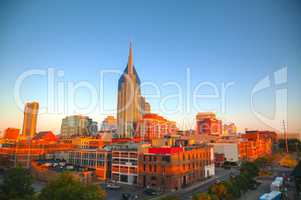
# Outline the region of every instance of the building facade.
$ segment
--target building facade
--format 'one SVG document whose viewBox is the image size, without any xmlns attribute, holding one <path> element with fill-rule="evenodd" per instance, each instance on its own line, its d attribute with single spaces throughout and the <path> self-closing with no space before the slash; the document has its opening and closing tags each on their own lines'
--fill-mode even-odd
<svg viewBox="0 0 301 200">
<path fill-rule="evenodd" d="M 231 124 L 224 124 L 223 127 L 223 136 L 236 136 L 237 132 L 237 128 L 235 124 L 233 123 L 229 123 Z"/>
<path fill-rule="evenodd" d="M 136 135 L 137 137 L 141 137 L 144 141 L 150 141 L 153 139 L 163 138 L 164 136 L 175 135 L 177 132 L 176 122 L 170 121 L 156 114 L 150 113 L 149 114 L 145 114 L 142 119 L 139 120 L 136 131 Z"/>
<path fill-rule="evenodd" d="M 75 136 L 91 136 L 96 135 L 98 129 L 97 124 L 97 123 L 93 121 L 93 120 L 86 116 L 76 115 L 72 115 L 74 116 L 69 116 L 65 117 L 62 121 L 61 128 L 61 135 L 59 135 L 63 138 L 69 138 Z"/>
<path fill-rule="evenodd" d="M 132 185 L 137 185 L 138 181 L 138 148 L 137 144 L 130 143 L 126 144 L 114 145 L 112 148 L 112 180 L 121 183 Z"/>
<path fill-rule="evenodd" d="M 240 153 L 239 150 L 239 143 L 235 142 L 231 143 L 227 143 L 223 142 L 224 143 L 211 143 L 214 149 L 214 153 L 221 154 L 223 154 L 225 158 L 226 161 L 233 162 L 239 162 Z"/>
<path fill-rule="evenodd" d="M 173 191 L 203 180 L 208 177 L 214 175 L 214 156 L 212 147 L 205 145 L 194 145 L 196 146 L 182 147 L 152 147 L 148 149 L 148 152 L 139 155 L 139 179 L 138 181 L 140 186 L 152 188 L 161 191 Z"/>
<path fill-rule="evenodd" d="M 100 131 L 101 130 L 103 132 L 115 132 L 117 129 L 117 119 L 113 116 L 107 116 L 103 121 L 101 127 Z"/>
<path fill-rule="evenodd" d="M 151 112 L 151 108 L 150 104 L 146 101 L 145 97 L 141 96 L 140 99 L 141 97 L 140 101 L 141 107 L 140 105 L 142 112 L 142 116 Z"/>
<path fill-rule="evenodd" d="M 222 134 L 222 121 L 217 119 L 215 114 L 211 112 L 201 112 L 203 113 L 198 113 L 196 117 L 196 134 L 204 134 L 221 136 Z"/>
<path fill-rule="evenodd" d="M 140 80 L 133 63 L 132 47 L 130 46 L 128 61 L 127 67 L 125 69 L 118 82 L 118 91 L 117 114 L 117 123 L 118 129 L 117 131 L 120 137 L 132 137 L 138 121 L 141 119 L 143 112 L 141 105 L 141 99 Z"/>
<path fill-rule="evenodd" d="M 22 132 L 22 137 L 26 138 L 28 137 L 33 138 L 36 133 L 37 120 L 39 108 L 39 103 L 37 102 L 28 102 L 30 103 L 26 103 L 24 111 L 23 127 Z"/>
<path fill-rule="evenodd" d="M 241 140 L 239 143 L 239 155 L 241 160 L 251 160 L 249 161 L 255 160 L 260 157 L 267 156 L 272 154 L 273 146 L 273 141 L 276 134 L 277 133 L 266 131 L 249 131 L 246 133 L 241 135 Z"/>
<path fill-rule="evenodd" d="M 88 168 L 95 169 L 95 175 L 96 175 L 98 179 L 105 181 L 111 178 L 111 152 L 104 149 L 76 149 L 78 150 L 70 151 L 69 154 L 68 162 L 76 166 L 80 166 Z"/>
</svg>

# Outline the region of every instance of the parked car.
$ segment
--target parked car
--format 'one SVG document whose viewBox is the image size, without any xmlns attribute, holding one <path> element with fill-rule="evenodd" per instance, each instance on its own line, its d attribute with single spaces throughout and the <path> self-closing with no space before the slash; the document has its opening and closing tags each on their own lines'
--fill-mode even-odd
<svg viewBox="0 0 301 200">
<path fill-rule="evenodd" d="M 126 193 L 122 193 L 122 200 L 138 200 L 138 195 L 134 194 Z"/>
<path fill-rule="evenodd" d="M 159 192 L 153 189 L 149 188 L 147 189 L 145 189 L 144 192 L 146 195 L 152 196 L 159 195 Z"/>
<path fill-rule="evenodd" d="M 106 188 L 111 189 L 119 189 L 120 187 L 120 185 L 118 185 L 115 183 L 107 183 Z"/>
</svg>

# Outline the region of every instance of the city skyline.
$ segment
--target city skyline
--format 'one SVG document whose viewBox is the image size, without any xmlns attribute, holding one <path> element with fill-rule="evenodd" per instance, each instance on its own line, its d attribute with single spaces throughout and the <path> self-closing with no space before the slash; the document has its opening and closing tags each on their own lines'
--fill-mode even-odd
<svg viewBox="0 0 301 200">
<path fill-rule="evenodd" d="M 64 12 L 59 12 L 57 17 L 51 12 L 57 8 L 54 4 L 48 5 L 48 2 L 38 3 L 31 7 L 24 4 L 18 4 L 5 2 L 1 8 L 0 24 L 6 28 L 0 31 L 4 36 L 1 40 L 0 52 L 4 52 L 0 61 L 0 70 L 3 77 L 0 86 L 3 96 L 0 100 L 2 107 L 0 130 L 2 131 L 8 127 L 22 128 L 23 110 L 19 110 L 14 99 L 14 90 L 15 82 L 22 73 L 32 69 L 46 70 L 52 67 L 56 72 L 63 71 L 64 75 L 56 78 L 65 84 L 69 81 L 75 82 L 86 81 L 98 88 L 98 75 L 101 70 L 117 70 L 122 72 L 127 60 L 127 48 L 130 39 L 134 41 L 135 63 L 139 76 L 146 82 L 152 82 L 159 86 L 162 93 L 161 99 L 157 100 L 147 98 L 147 89 L 142 89 L 142 94 L 150 102 L 153 112 L 159 114 L 177 122 L 180 128 L 194 128 L 193 120 L 198 111 L 216 111 L 218 116 L 224 121 L 236 123 L 239 129 L 270 129 L 265 123 L 257 119 L 250 107 L 250 97 L 253 87 L 264 78 L 273 74 L 287 65 L 287 82 L 284 86 L 288 92 L 288 127 L 290 132 L 300 132 L 301 128 L 299 124 L 298 114 L 301 110 L 300 105 L 300 60 L 297 56 L 301 53 L 299 36 L 301 32 L 295 23 L 301 18 L 297 11 L 300 6 L 292 1 L 290 5 L 280 2 L 275 5 L 266 2 L 261 9 L 258 2 L 253 2 L 250 7 L 243 3 L 236 4 L 231 8 L 227 7 L 226 3 L 222 3 L 215 7 L 210 3 L 194 3 L 195 7 L 184 4 L 177 7 L 164 3 L 160 9 L 153 5 L 148 6 L 157 8 L 158 16 L 153 19 L 155 23 L 150 19 L 151 14 L 147 7 L 136 2 L 129 5 L 122 4 L 118 7 L 113 21 L 119 25 L 124 24 L 118 28 L 105 20 L 105 7 L 113 6 L 96 2 L 85 6 L 91 13 L 78 13 L 81 9 L 82 4 L 76 3 Z M 227 107 L 225 113 L 215 109 L 220 106 L 219 99 L 203 99 L 199 101 L 201 109 L 186 108 L 190 103 L 186 103 L 186 98 L 192 98 L 192 93 L 187 90 L 187 68 L 189 68 L 191 88 L 195 88 L 200 82 L 209 82 L 217 85 L 220 93 L 222 83 L 233 83 L 226 98 Z M 46 80 L 42 77 L 34 77 L 25 81 L 21 91 L 22 102 L 37 100 L 43 109 L 48 102 L 45 94 Z M 184 103 L 180 104 L 182 111 L 175 114 L 167 114 L 160 111 L 160 102 L 171 93 L 176 92 L 176 88 L 169 88 L 163 84 L 168 82 L 174 82 L 179 84 L 183 90 Z M 52 130 L 58 134 L 63 117 L 74 113 L 55 113 L 49 114 L 43 114 L 38 117 L 38 130 Z M 116 109 L 117 101 L 117 80 L 120 76 L 107 77 L 108 85 L 104 89 L 105 93 L 97 95 L 106 97 L 101 103 L 105 108 Z M 273 115 L 274 91 L 279 88 L 273 85 L 256 99 L 258 111 L 266 115 Z M 138 9 L 137 18 L 129 17 L 122 18 L 125 9 L 134 5 Z M 103 120 L 108 114 L 103 114 L 97 111 L 85 114 L 99 122 Z M 80 91 L 75 101 L 84 106 L 88 104 L 85 91 Z M 228 8 L 226 15 L 213 15 L 209 12 L 205 12 L 205 8 L 221 10 Z M 51 11 L 41 15 L 41 19 L 33 20 L 32 16 L 36 15 L 48 6 Z M 242 15 L 242 19 L 235 19 L 236 14 L 241 14 L 249 8 L 251 17 Z M 24 22 L 16 33 L 13 27 L 14 20 Z M 187 11 L 191 9 L 191 13 L 185 16 L 181 13 L 177 16 L 180 7 Z M 80 24 L 86 24 L 83 29 L 77 29 L 74 20 L 78 19 Z M 176 104 L 173 99 L 166 103 L 168 108 L 174 108 Z M 67 28 L 55 23 L 60 17 L 64 17 L 63 23 Z M 151 35 L 147 33 L 151 25 L 158 30 Z M 163 12 L 168 6 L 172 7 L 170 16 Z M 176 22 L 185 27 L 185 31 L 176 25 Z M 56 26 L 56 32 L 48 31 Z M 135 26 L 134 22 L 140 25 L 139 29 Z M 65 105 L 65 100 L 57 103 Z M 107 35 L 106 30 L 114 34 Z M 206 22 L 205 19 L 210 19 L 211 23 Z M 124 32 L 116 33 L 123 28 Z M 15 13 L 19 9 L 25 11 Z M 277 11 L 284 11 L 282 15 Z M 237 34 L 244 35 L 237 38 Z M 103 13 L 97 11 L 101 8 Z M 218 33 L 223 30 L 223 34 Z"/>
</svg>

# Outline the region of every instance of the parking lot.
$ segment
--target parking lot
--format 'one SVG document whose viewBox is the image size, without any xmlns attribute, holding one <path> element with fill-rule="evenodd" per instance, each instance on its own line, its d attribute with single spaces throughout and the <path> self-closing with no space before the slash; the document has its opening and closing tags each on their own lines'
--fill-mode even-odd
<svg viewBox="0 0 301 200">
<path fill-rule="evenodd" d="M 122 194 L 125 193 L 129 193 L 133 195 L 138 195 L 139 199 L 146 199 L 150 197 L 152 197 L 145 194 L 143 193 L 144 189 L 137 187 L 131 186 L 133 185 L 117 184 L 121 186 L 119 189 L 108 189 L 104 183 L 100 184 L 100 185 L 107 193 L 107 199 L 112 200 L 121 200 L 122 198 Z"/>
</svg>

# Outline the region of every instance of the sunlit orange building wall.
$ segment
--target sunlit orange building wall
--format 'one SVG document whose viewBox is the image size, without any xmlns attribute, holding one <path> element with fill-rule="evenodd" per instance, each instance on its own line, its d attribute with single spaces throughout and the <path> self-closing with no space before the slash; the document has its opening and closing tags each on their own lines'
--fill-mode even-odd
<svg viewBox="0 0 301 200">
<path fill-rule="evenodd" d="M 37 102 L 32 102 L 30 103 L 26 103 L 24 111 L 23 127 L 22 132 L 22 136 L 25 137 L 30 136 L 31 139 L 36 133 L 37 119 L 37 118 L 39 107 L 39 103 Z"/>
<path fill-rule="evenodd" d="M 212 147 L 204 145 L 205 146 L 183 147 L 167 147 L 149 148 L 148 153 L 141 154 L 139 157 L 139 177 L 138 182 L 140 186 L 145 187 L 149 187 L 154 188 L 161 191 L 166 191 L 177 190 L 187 185 L 189 185 L 202 180 L 206 177 L 206 173 L 205 166 L 214 164 L 213 151 Z"/>
<path fill-rule="evenodd" d="M 147 114 L 145 114 L 141 120 L 139 120 L 136 132 L 136 136 L 141 138 L 147 141 L 149 141 L 152 139 L 162 138 L 167 135 L 172 135 L 176 134 L 177 130 L 176 123 L 172 121 L 170 121 L 159 115 L 151 113 Z"/>
<path fill-rule="evenodd" d="M 272 153 L 273 140 L 274 140 L 272 132 L 266 132 L 254 131 L 242 135 L 241 137 L 242 139 L 239 143 L 239 156 L 241 160 L 254 160 L 260 157 L 267 156 L 271 155 Z"/>
</svg>

